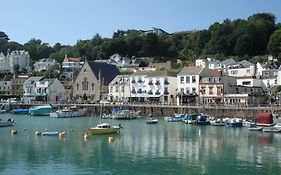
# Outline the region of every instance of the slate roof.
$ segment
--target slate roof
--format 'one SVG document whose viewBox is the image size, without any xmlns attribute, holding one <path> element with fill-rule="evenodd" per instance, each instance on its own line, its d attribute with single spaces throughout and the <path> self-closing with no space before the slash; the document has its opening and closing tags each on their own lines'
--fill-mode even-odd
<svg viewBox="0 0 281 175">
<path fill-rule="evenodd" d="M 29 85 L 33 84 L 38 81 L 44 78 L 43 76 L 34 76 L 32 77 L 31 77 L 24 82 L 24 85 Z"/>
<path fill-rule="evenodd" d="M 180 75 L 184 74 L 193 75 L 199 75 L 200 73 L 204 68 L 203 68 L 200 66 L 187 66 L 189 67 L 185 67 L 177 74 Z"/>
<path fill-rule="evenodd" d="M 119 72 L 118 68 L 114 65 L 111 64 L 98 62 L 88 61 L 90 67 L 93 72 L 98 80 L 102 80 L 103 85 L 108 86 L 111 81 L 119 74 Z M 102 76 L 100 77 L 99 78 L 99 73 Z"/>
<path fill-rule="evenodd" d="M 168 71 L 149 71 L 145 72 L 137 72 L 130 75 L 136 76 L 139 75 L 145 75 L 149 77 L 158 77 L 169 76 L 176 77 L 176 74 L 172 72 Z"/>
</svg>

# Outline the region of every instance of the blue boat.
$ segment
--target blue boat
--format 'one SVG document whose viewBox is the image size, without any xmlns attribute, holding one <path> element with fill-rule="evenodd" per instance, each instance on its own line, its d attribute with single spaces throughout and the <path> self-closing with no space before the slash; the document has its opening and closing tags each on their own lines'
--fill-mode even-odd
<svg viewBox="0 0 281 175">
<path fill-rule="evenodd" d="M 11 111 L 13 114 L 28 114 L 29 113 L 29 109 L 25 109 L 19 108 L 21 109 L 15 109 Z"/>
<path fill-rule="evenodd" d="M 29 112 L 31 115 L 38 116 L 49 116 L 52 111 L 52 106 L 50 105 L 42 105 L 38 106 L 33 106 L 29 108 Z"/>
<path fill-rule="evenodd" d="M 179 122 L 183 121 L 183 119 L 184 115 L 182 114 L 174 114 L 173 116 L 169 117 L 164 117 L 164 120 L 170 122 Z"/>
</svg>

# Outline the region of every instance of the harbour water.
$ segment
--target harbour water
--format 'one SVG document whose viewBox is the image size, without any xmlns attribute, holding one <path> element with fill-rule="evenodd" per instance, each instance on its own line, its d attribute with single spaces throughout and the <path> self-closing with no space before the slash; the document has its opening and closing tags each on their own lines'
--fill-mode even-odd
<svg viewBox="0 0 281 175">
<path fill-rule="evenodd" d="M 121 133 L 113 135 L 106 135 L 94 136 L 86 140 L 83 139 L 83 134 L 86 129 L 99 123 L 99 119 L 91 117 L 76 118 L 68 119 L 69 118 L 61 119 L 45 117 L 33 117 L 26 115 L 1 114 L 0 118 L 4 119 L 13 118 L 16 123 L 14 127 L 0 128 L 0 174 L 6 175 L 13 174 L 104 174 L 108 175 L 112 174 L 129 175 L 161 174 L 165 175 L 186 174 L 191 175 L 195 174 L 230 175 L 245 174 L 249 175 L 253 174 L 272 175 L 281 173 L 281 134 L 275 133 L 249 132 L 247 128 L 236 128 L 205 126 L 195 126 L 182 123 L 173 123 L 162 121 L 155 125 L 147 125 L 144 119 L 124 121 L 114 120 L 102 120 L 112 124 L 121 124 L 124 128 Z M 66 131 L 66 135 L 62 140 L 57 137 L 45 136 L 39 137 L 35 135 L 35 131 L 43 131 L 46 129 L 49 131 Z M 11 135 L 11 129 L 17 129 L 18 135 Z M 108 137 L 113 137 L 113 140 L 109 140 Z"/>
</svg>

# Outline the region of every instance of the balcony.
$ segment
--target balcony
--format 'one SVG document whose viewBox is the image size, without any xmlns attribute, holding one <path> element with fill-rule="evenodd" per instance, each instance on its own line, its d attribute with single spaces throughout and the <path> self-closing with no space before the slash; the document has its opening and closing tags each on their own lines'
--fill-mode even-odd
<svg viewBox="0 0 281 175">
<path fill-rule="evenodd" d="M 132 83 L 136 83 L 136 80 L 133 79 L 131 82 Z"/>
<path fill-rule="evenodd" d="M 140 89 L 138 89 L 137 93 L 142 93 L 142 90 Z"/>
<path fill-rule="evenodd" d="M 135 94 L 136 92 L 134 88 L 131 92 L 131 93 Z"/>
<path fill-rule="evenodd" d="M 160 85 L 160 82 L 158 81 L 157 80 L 155 84 L 157 85 Z"/>
<path fill-rule="evenodd" d="M 164 92 L 165 95 L 168 95 L 169 93 L 166 89 Z"/>
<path fill-rule="evenodd" d="M 139 83 L 143 83 L 143 81 L 139 79 L 138 82 Z"/>
<path fill-rule="evenodd" d="M 154 94 L 153 93 L 152 90 L 148 91 L 149 96 L 150 95 Z"/>
<path fill-rule="evenodd" d="M 151 81 L 150 80 L 148 84 L 150 85 L 153 85 L 153 82 Z"/>
<path fill-rule="evenodd" d="M 158 90 L 154 93 L 157 95 L 160 95 L 160 92 Z"/>
</svg>

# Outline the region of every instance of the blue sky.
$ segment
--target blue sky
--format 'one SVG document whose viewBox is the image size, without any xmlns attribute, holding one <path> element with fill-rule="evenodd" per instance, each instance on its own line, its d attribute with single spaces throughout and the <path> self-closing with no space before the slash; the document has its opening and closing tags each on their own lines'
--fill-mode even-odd
<svg viewBox="0 0 281 175">
<path fill-rule="evenodd" d="M 10 37 L 11 41 L 16 41 L 22 44 L 27 42 L 32 38 L 40 39 L 44 42 L 49 43 L 53 45 L 58 42 L 62 44 L 74 45 L 80 39 L 91 39 L 97 32 L 103 37 L 111 37 L 113 33 L 119 29 L 127 30 L 128 29 L 140 29 L 147 30 L 153 27 L 161 28 L 170 33 L 178 31 L 206 29 L 215 22 L 221 22 L 227 18 L 233 20 L 239 18 L 245 19 L 255 13 L 268 12 L 275 14 L 277 23 L 281 21 L 281 0 L 137 0 L 43 0 L 9 0 L 1 2 L 0 31 L 4 32 Z"/>
</svg>

